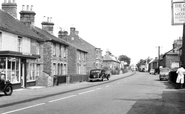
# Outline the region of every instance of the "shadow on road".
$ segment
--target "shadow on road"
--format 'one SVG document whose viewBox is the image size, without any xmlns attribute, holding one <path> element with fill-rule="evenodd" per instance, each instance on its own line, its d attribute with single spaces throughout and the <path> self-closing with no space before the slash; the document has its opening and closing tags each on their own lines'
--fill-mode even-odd
<svg viewBox="0 0 185 114">
<path fill-rule="evenodd" d="M 123 100 L 136 101 L 136 102 L 128 112 L 127 114 L 185 114 L 185 90 L 180 90 L 176 91 L 164 91 L 162 94 L 162 98 L 156 99 L 140 99 L 136 100 L 132 99 L 120 99 Z"/>
</svg>

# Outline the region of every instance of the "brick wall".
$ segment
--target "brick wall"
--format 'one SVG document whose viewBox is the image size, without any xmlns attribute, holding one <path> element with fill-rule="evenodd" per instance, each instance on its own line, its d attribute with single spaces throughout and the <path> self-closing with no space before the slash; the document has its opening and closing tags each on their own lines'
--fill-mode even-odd
<svg viewBox="0 0 185 114">
<path fill-rule="evenodd" d="M 51 64 L 51 62 L 52 48 L 51 42 L 45 42 L 43 46 L 43 51 L 44 53 L 43 54 L 44 58 L 43 56 L 43 61 L 44 69 L 43 67 L 44 72 L 49 73 L 47 74 L 51 75 L 51 69 L 52 71 L 51 67 L 52 69 Z"/>
<path fill-rule="evenodd" d="M 174 62 L 179 62 L 180 60 L 178 55 L 176 54 L 172 54 L 174 55 L 166 55 L 165 58 L 165 66 L 171 68 L 171 63 Z"/>
<path fill-rule="evenodd" d="M 77 72 L 76 69 L 77 71 L 76 66 L 76 59 L 77 55 L 76 52 L 77 54 L 77 49 L 71 46 L 69 46 L 68 49 L 68 73 L 69 75 L 73 75 L 77 73 Z"/>
</svg>

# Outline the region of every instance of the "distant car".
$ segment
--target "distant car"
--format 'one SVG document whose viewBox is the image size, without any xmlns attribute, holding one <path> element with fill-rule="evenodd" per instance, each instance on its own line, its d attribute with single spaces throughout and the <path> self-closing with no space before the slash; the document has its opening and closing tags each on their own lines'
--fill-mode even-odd
<svg viewBox="0 0 185 114">
<path fill-rule="evenodd" d="M 170 69 L 166 67 L 167 68 L 160 68 L 159 78 L 161 80 L 159 81 L 164 80 L 169 80 L 169 77 Z"/>
<path fill-rule="evenodd" d="M 155 75 L 155 70 L 154 69 L 150 69 L 150 72 L 148 73 L 153 74 Z"/>
<path fill-rule="evenodd" d="M 110 75 L 109 71 L 107 71 L 103 69 L 94 69 L 90 71 L 89 81 L 94 81 L 99 80 L 103 81 L 105 79 L 109 80 L 110 76 Z"/>
</svg>

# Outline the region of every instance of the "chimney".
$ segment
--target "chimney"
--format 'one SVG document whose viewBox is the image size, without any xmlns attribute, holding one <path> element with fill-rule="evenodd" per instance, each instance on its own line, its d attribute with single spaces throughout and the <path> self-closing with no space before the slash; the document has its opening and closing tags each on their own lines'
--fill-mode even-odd
<svg viewBox="0 0 185 114">
<path fill-rule="evenodd" d="M 52 17 L 48 17 L 47 18 L 45 16 L 43 17 L 43 22 L 41 24 L 42 25 L 42 29 L 45 30 L 48 32 L 53 35 L 53 27 L 54 27 L 54 23 L 52 22 Z M 48 19 L 46 20 L 46 19 Z"/>
<path fill-rule="evenodd" d="M 22 5 L 22 11 L 18 13 L 20 13 L 20 21 L 26 25 L 27 27 L 32 28 L 30 27 L 34 26 L 35 16 L 36 14 L 33 10 L 33 5 L 29 6 L 30 5 L 25 6 L 27 5 Z"/>
<path fill-rule="evenodd" d="M 4 3 L 2 3 L 2 10 L 3 10 L 11 15 L 15 18 L 17 19 L 17 5 L 15 1 L 16 0 L 7 0 L 9 1 L 5 0 L 4 1 Z"/>
<path fill-rule="evenodd" d="M 66 31 L 62 31 L 61 29 L 58 33 L 58 37 L 65 40 L 66 41 L 67 41 L 67 37 L 65 36 L 68 36 L 68 32 Z"/>
<path fill-rule="evenodd" d="M 75 35 L 75 29 L 76 28 L 72 27 L 70 29 L 70 35 Z"/>
</svg>

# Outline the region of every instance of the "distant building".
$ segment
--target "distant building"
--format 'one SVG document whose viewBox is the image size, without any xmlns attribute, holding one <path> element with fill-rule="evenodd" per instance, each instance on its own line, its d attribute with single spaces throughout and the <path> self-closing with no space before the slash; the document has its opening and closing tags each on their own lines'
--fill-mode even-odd
<svg viewBox="0 0 185 114">
<path fill-rule="evenodd" d="M 112 72 L 112 74 L 118 74 L 120 69 L 120 61 L 117 59 L 118 58 L 113 55 L 112 54 L 110 51 L 106 51 L 106 53 L 103 57 L 103 67 L 105 67 L 111 70 Z"/>
</svg>

